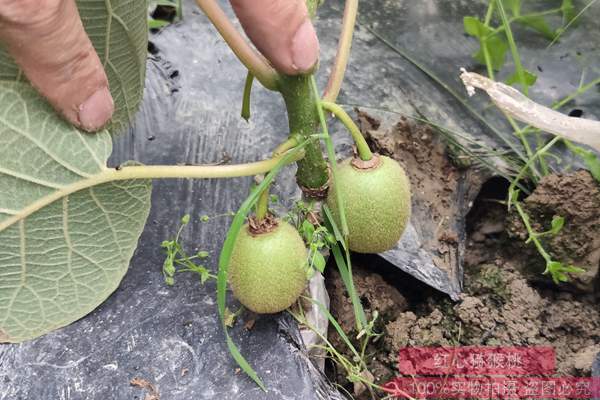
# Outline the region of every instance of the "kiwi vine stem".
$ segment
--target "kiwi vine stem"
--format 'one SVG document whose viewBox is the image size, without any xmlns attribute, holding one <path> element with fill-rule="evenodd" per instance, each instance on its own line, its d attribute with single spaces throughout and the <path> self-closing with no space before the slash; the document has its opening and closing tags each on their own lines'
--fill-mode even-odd
<svg viewBox="0 0 600 400">
<path fill-rule="evenodd" d="M 349 57 L 358 8 L 358 0 L 346 0 L 345 5 L 342 22 L 342 26 L 336 56 L 328 82 L 323 97 L 323 101 L 335 102 L 338 96 L 345 73 Z"/>
<path fill-rule="evenodd" d="M 267 61 L 263 56 L 256 52 L 236 29 L 227 16 L 215 0 L 196 0 L 197 4 L 202 10 L 222 36 L 225 41 L 237 57 L 246 67 L 261 83 L 266 88 L 272 90 L 276 89 L 279 74 L 275 70 Z"/>
<path fill-rule="evenodd" d="M 278 87 L 284 99 L 288 116 L 290 138 L 296 138 L 300 142 L 309 138 L 317 131 L 318 116 L 317 109 L 319 105 L 312 93 L 311 79 L 312 75 L 304 75 L 292 76 L 282 75 Z M 304 158 L 298 162 L 298 168 L 296 176 L 298 184 L 302 187 L 313 189 L 325 188 L 329 179 L 328 169 L 319 141 L 315 140 L 306 145 Z"/>
</svg>

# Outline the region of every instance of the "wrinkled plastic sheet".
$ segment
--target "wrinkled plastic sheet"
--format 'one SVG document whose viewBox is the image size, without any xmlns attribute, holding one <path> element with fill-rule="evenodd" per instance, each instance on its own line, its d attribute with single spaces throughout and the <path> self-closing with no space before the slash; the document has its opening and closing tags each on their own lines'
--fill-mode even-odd
<svg viewBox="0 0 600 400">
<path fill-rule="evenodd" d="M 182 232 L 183 243 L 189 251 L 206 250 L 212 254 L 207 265 L 214 269 L 230 220 L 224 216 L 202 223 L 198 217 L 235 211 L 247 194 L 252 180 L 245 177 L 227 180 L 168 180 L 154 182 L 151 214 L 128 273 L 119 289 L 91 314 L 69 326 L 27 343 L 0 346 L 0 399 L 143 399 L 145 391 L 128 383 L 134 378 L 142 378 L 155 385 L 162 400 L 189 398 L 200 399 L 334 399 L 340 396 L 308 360 L 296 323 L 285 313 L 276 317 L 259 317 L 251 331 L 244 329 L 244 315 L 232 330 L 232 337 L 270 390 L 264 394 L 242 373 L 235 373 L 236 365 L 228 352 L 218 319 L 214 282 L 201 287 L 196 276 L 178 274 L 174 288 L 163 284 L 161 240 L 173 237 L 184 214 L 192 214 L 192 223 Z M 252 94 L 252 117 L 247 124 L 239 115 L 245 71 L 191 0 L 184 2 L 185 20 L 151 37 L 158 52 L 149 57 L 145 100 L 132 129 L 116 139 L 112 166 L 131 159 L 148 164 L 246 162 L 266 158 L 287 135 L 287 124 L 282 99 L 256 84 Z M 361 3 L 361 14 L 345 83 L 339 101 L 350 110 L 354 105 L 385 121 L 396 121 L 400 114 L 424 116 L 437 123 L 464 132 L 493 146 L 498 140 L 443 89 L 388 45 L 398 46 L 429 67 L 459 93 L 463 93 L 458 78 L 459 66 L 471 67 L 469 57 L 477 45 L 462 34 L 462 16 L 484 14 L 484 1 L 400 1 L 366 0 Z M 584 38 L 599 21 L 588 11 L 581 22 L 588 29 L 579 29 L 545 52 L 541 50 L 548 44 L 533 35 L 520 40 L 522 55 L 531 70 L 540 65 L 540 84 L 531 91 L 534 98 L 546 104 L 575 90 L 583 68 L 589 76 L 598 75 L 597 44 Z M 461 289 L 461 264 L 464 241 L 464 218 L 477 188 L 462 180 L 455 195 L 462 205 L 454 223 L 460 237 L 451 270 L 440 268 L 433 262 L 436 250 L 427 247 L 423 232 L 432 232 L 431 220 L 414 220 L 396 249 L 382 255 L 395 266 L 455 298 Z M 343 2 L 328 0 L 321 9 L 316 24 L 321 40 L 322 65 L 318 83 L 322 86 L 334 52 Z M 275 191 L 287 206 L 300 195 L 293 179 L 294 168 L 289 166 L 275 184 Z M 588 117 L 599 116 L 597 91 L 577 99 L 574 105 Z M 351 141 L 336 122 L 331 125 L 337 152 L 342 155 L 351 154 Z M 501 127 L 500 118 L 483 102 L 476 106 Z M 413 207 L 418 207 L 419 196 L 413 197 Z M 236 303 L 231 299 L 229 308 L 236 309 Z"/>
</svg>

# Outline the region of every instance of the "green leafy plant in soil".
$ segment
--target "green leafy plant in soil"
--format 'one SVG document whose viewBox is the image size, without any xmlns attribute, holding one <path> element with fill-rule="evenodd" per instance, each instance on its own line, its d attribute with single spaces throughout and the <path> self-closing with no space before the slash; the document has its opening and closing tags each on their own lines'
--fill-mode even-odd
<svg viewBox="0 0 600 400">
<path fill-rule="evenodd" d="M 198 260 L 205 260 L 209 257 L 209 253 L 203 249 L 191 256 L 186 253 L 180 240 L 180 236 L 183 230 L 189 223 L 191 218 L 188 213 L 181 218 L 181 225 L 174 239 L 163 241 L 161 245 L 166 254 L 162 270 L 166 285 L 174 285 L 175 281 L 175 273 L 190 272 L 198 274 L 201 284 L 203 284 L 209 279 L 216 279 L 215 275 L 211 274 L 209 270 L 202 264 L 197 264 Z"/>
<path fill-rule="evenodd" d="M 217 279 L 217 305 L 228 348 L 240 367 L 264 390 L 263 383 L 232 341 L 227 331 L 235 316 L 227 307 L 226 290 L 229 276 L 236 296 L 251 309 L 260 312 L 276 312 L 292 304 L 304 289 L 307 277 L 326 266 L 321 250 L 330 249 L 343 276 L 355 310 L 358 331 L 367 337 L 374 335 L 353 286 L 348 237 L 353 231 L 354 217 L 345 218 L 343 187 L 330 194 L 329 204 L 336 208 L 336 222 L 325 205 L 325 225 L 301 222 L 293 226 L 272 216 L 268 208 L 270 184 L 283 167 L 294 162 L 298 163 L 297 181 L 308 196 L 324 198 L 330 185 L 335 186 L 338 174 L 334 149 L 328 133 L 324 110 L 330 111 L 343 122 L 355 140 L 359 153 L 355 160 L 367 163 L 375 159 L 350 117 L 335 103 L 345 72 L 357 11 L 357 0 L 348 0 L 345 8 L 337 56 L 322 100 L 313 75 L 285 76 L 274 70 L 235 29 L 214 0 L 197 0 L 198 4 L 248 70 L 243 96 L 242 117 L 250 118 L 250 91 L 255 80 L 283 96 L 289 119 L 290 138 L 275 149 L 271 158 L 246 164 L 185 166 L 175 165 L 139 165 L 131 161 L 117 168 L 107 168 L 106 163 L 112 149 L 111 135 L 128 126 L 140 103 L 144 81 L 148 28 L 162 28 L 164 23 L 148 16 L 148 3 L 129 0 L 79 0 L 77 4 L 85 28 L 106 69 L 116 109 L 112 123 L 100 133 L 88 134 L 69 126 L 24 80 L 21 72 L 4 50 L 0 49 L 0 140 L 3 144 L 0 155 L 0 342 L 19 342 L 37 337 L 79 319 L 94 309 L 116 289 L 124 275 L 149 213 L 152 179 L 184 178 L 201 179 L 262 175 L 262 180 L 253 188 L 234 216 L 219 258 L 217 275 L 213 275 L 203 264 L 208 255 L 204 250 L 188 256 L 180 241 L 180 234 L 192 218 L 185 214 L 175 237 L 160 244 L 166 256 L 162 268 L 166 284 L 173 285 L 178 272 L 197 273 L 202 283 L 211 278 Z M 394 245 L 409 213 L 405 210 L 395 219 L 400 229 L 395 229 L 386 247 Z M 265 307 L 255 301 L 266 289 L 255 283 L 285 282 L 268 286 L 272 291 Z M 153 7 L 173 7 L 181 19 L 181 3 L 162 0 L 151 2 Z M 404 208 L 408 207 L 409 187 L 402 187 Z M 314 15 L 320 2 L 308 0 L 309 12 Z M 251 254 L 258 244 L 262 244 L 261 254 Z M 321 144 L 325 144 L 328 163 L 323 156 Z M 407 180 L 395 183 L 408 186 Z M 344 182 L 350 187 L 358 182 Z"/>
</svg>

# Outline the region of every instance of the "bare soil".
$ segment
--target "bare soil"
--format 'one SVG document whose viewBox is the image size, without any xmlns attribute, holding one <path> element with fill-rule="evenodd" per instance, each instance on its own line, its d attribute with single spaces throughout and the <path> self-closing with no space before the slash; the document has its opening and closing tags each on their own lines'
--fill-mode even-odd
<svg viewBox="0 0 600 400">
<path fill-rule="evenodd" d="M 406 346 L 515 345 L 542 345 L 555 347 L 557 362 L 557 376 L 589 376 L 594 358 L 600 351 L 600 311 L 598 293 L 598 266 L 600 259 L 600 188 L 587 171 L 578 171 L 561 176 L 551 175 L 541 181 L 533 194 L 523 200 L 523 205 L 531 217 L 535 230 L 547 230 L 554 214 L 565 217 L 566 223 L 559 235 L 544 242 L 554 257 L 586 267 L 586 275 L 573 279 L 573 284 L 557 286 L 540 274 L 544 260 L 524 242 L 523 226 L 500 202 L 506 195 L 507 181 L 496 178 L 485 185 L 467 218 L 467 235 L 464 268 L 464 291 L 458 303 L 417 281 L 376 256 L 355 255 L 353 259 L 355 285 L 369 319 L 377 311 L 379 315 L 375 328 L 382 336 L 367 347 L 367 364 L 375 384 L 384 384 L 396 374 L 398 349 Z M 338 273 L 333 266 L 327 270 L 326 282 L 331 301 L 331 312 L 357 346 L 353 309 Z M 357 389 L 346 377 L 346 373 L 330 363 L 328 373 L 351 393 Z M 330 328 L 329 335 L 334 346 L 339 350 L 347 349 L 334 329 Z M 425 159 L 418 154 L 404 163 L 426 163 L 431 151 L 426 149 Z M 447 177 L 449 161 L 445 160 L 442 165 L 431 169 Z M 355 399 L 371 399 L 373 394 L 359 387 Z M 440 193 L 434 191 L 431 202 L 443 202 Z M 412 181 L 418 190 L 424 179 Z M 404 132 L 427 132 L 413 127 Z M 391 140 L 381 136 L 380 141 Z M 400 151 L 396 143 L 394 152 Z M 453 204 L 443 204 L 450 209 Z"/>
</svg>

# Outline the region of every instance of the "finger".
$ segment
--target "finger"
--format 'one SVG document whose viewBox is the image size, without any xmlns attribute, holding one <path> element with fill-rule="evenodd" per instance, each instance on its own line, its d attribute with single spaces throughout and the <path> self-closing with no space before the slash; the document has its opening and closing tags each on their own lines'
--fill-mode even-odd
<svg viewBox="0 0 600 400">
<path fill-rule="evenodd" d="M 273 65 L 278 71 L 292 75 L 309 72 L 314 68 L 318 60 L 319 52 L 319 45 L 315 30 L 310 20 L 304 0 L 230 0 L 235 12 L 239 19 L 245 32 L 257 48 Z"/>
<path fill-rule="evenodd" d="M 108 88 L 108 81 L 100 60 L 88 37 L 85 32 L 74 0 L 0 0 L 0 38 L 34 87 L 61 113 L 72 123 L 89 131 L 98 130 L 108 122 L 114 110 L 114 104 Z"/>
</svg>

